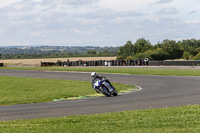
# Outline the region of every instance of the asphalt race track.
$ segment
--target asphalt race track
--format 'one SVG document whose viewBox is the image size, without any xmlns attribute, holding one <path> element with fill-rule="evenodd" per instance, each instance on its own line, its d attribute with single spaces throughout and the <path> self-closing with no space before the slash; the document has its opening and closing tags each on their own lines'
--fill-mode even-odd
<svg viewBox="0 0 200 133">
<path fill-rule="evenodd" d="M 131 75 L 109 74 L 101 74 L 108 78 L 111 82 L 115 82 L 127 84 L 133 84 L 141 87 L 142 90 L 135 92 L 117 96 L 118 97 L 102 97 L 77 100 L 68 100 L 64 101 L 43 103 L 29 104 L 16 105 L 8 106 L 0 106 L 0 120 L 5 120 L 28 119 L 35 118 L 58 117 L 72 115 L 79 115 L 101 113 L 122 111 L 129 110 L 134 110 L 154 108 L 158 108 L 169 107 L 194 104 L 200 104 L 200 77 L 190 77 L 168 76 L 153 76 Z M 40 78 L 57 79 L 72 80 L 76 80 L 91 81 L 90 74 L 91 73 L 60 72 L 44 71 L 34 71 L 12 70 L 0 70 L 0 76 L 6 76 L 29 77 Z"/>
</svg>

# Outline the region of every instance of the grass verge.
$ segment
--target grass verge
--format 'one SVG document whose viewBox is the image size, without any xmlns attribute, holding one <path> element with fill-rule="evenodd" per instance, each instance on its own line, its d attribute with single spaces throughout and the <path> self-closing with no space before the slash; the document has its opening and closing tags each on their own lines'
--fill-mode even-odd
<svg viewBox="0 0 200 133">
<path fill-rule="evenodd" d="M 90 132 L 95 133 L 118 133 L 116 132 L 125 133 L 184 133 L 195 133 L 200 132 L 200 105 L 189 105 L 191 106 L 186 106 L 170 108 L 154 109 L 143 110 L 129 111 L 113 113 L 100 114 L 79 116 L 73 116 L 57 118 L 37 119 L 30 120 L 26 120 L 6 121 L 0 122 L 0 129 L 2 133 L 11 133 L 16 132 L 25 133 L 29 132 L 46 133 L 62 133 L 64 132 L 79 133 L 77 132 L 86 133 Z"/>
<path fill-rule="evenodd" d="M 110 73 L 123 74 L 127 74 L 144 75 L 157 75 L 174 76 L 200 76 L 200 70 L 198 69 L 167 69 L 143 68 L 112 68 L 90 67 L 86 68 L 88 67 L 20 67 L 12 68 L 2 67 L 4 68 L 0 68 L 1 69 L 10 69 L 27 70 L 42 70 L 59 71 L 69 71 L 86 72 L 92 72 L 94 71 L 100 73 Z"/>
<path fill-rule="evenodd" d="M 84 95 L 95 94 L 97 93 L 91 88 L 91 82 L 85 81 L 72 81 L 68 80 L 48 79 L 29 78 L 23 77 L 14 77 L 0 76 L 1 85 L 0 86 L 0 105 L 11 105 L 16 104 L 33 103 L 46 102 L 53 101 L 53 99 L 59 98 L 63 98 L 76 97 L 80 95 Z M 115 87 L 116 87 L 118 91 L 134 87 L 133 85 L 126 85 L 117 83 L 113 83 Z"/>
</svg>

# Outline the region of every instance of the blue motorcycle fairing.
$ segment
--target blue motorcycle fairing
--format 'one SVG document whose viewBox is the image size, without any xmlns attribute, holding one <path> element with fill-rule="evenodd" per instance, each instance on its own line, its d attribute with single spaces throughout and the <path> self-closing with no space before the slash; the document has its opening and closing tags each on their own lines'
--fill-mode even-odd
<svg viewBox="0 0 200 133">
<path fill-rule="evenodd" d="M 107 82 L 99 79 L 98 79 L 94 82 L 93 86 L 95 86 L 92 88 L 97 89 L 98 89 L 103 85 L 105 86 L 109 89 L 110 93 L 113 89 Z M 104 87 L 103 89 L 105 89 Z"/>
<path fill-rule="evenodd" d="M 99 89 L 104 81 L 103 81 L 99 79 L 97 79 L 93 85 L 94 87 L 92 88 L 96 89 Z"/>
</svg>

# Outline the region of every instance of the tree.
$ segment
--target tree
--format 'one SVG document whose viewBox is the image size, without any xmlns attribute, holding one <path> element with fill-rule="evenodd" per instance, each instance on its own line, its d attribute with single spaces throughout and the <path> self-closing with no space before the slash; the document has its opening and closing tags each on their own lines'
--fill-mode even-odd
<svg viewBox="0 0 200 133">
<path fill-rule="evenodd" d="M 187 40 L 182 40 L 182 45 L 185 45 L 190 46 L 196 48 L 200 47 L 200 40 L 193 39 L 189 39 Z"/>
<path fill-rule="evenodd" d="M 118 53 L 117 52 L 117 57 L 120 56 L 122 56 L 123 60 L 124 59 L 129 56 L 133 56 L 134 54 L 133 49 L 133 45 L 131 41 L 127 41 L 127 43 L 123 46 L 120 47 Z"/>
<path fill-rule="evenodd" d="M 103 49 L 102 54 L 107 55 L 105 54 L 109 54 L 109 50 L 104 50 Z"/>
<path fill-rule="evenodd" d="M 182 51 L 180 47 L 177 42 L 176 44 L 176 41 L 170 40 L 166 40 L 168 39 L 164 40 L 162 44 L 160 45 L 163 50 L 168 53 L 169 53 L 169 59 L 177 59 L 181 58 L 183 54 L 183 49 Z"/>
<path fill-rule="evenodd" d="M 70 52 L 66 55 L 71 56 L 75 55 L 71 52 Z"/>
<path fill-rule="evenodd" d="M 134 51 L 133 49 L 134 54 L 142 53 L 149 50 L 153 49 L 153 47 L 149 41 L 144 39 L 145 38 L 141 38 L 137 40 L 133 47 Z"/>
<path fill-rule="evenodd" d="M 189 52 L 191 54 L 189 55 L 195 56 L 198 52 L 198 46 L 196 49 L 193 45 L 192 47 L 192 44 L 188 43 L 187 45 L 185 42 L 180 42 L 178 43 L 181 49 L 185 52 Z"/>
<path fill-rule="evenodd" d="M 149 59 L 156 60 L 164 60 L 169 58 L 169 53 L 165 51 L 161 48 L 156 48 L 158 49 L 151 50 L 150 49 L 147 53 Z"/>
<path fill-rule="evenodd" d="M 94 50 L 91 50 L 87 51 L 88 56 L 89 55 L 93 54 L 97 54 L 98 53 Z"/>
</svg>

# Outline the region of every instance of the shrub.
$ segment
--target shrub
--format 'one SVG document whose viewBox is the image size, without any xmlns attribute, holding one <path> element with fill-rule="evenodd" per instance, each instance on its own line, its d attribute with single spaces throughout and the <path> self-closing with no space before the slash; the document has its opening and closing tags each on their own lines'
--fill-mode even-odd
<svg viewBox="0 0 200 133">
<path fill-rule="evenodd" d="M 149 58 L 148 53 L 146 52 L 142 53 L 139 53 L 134 56 L 134 59 L 142 59 Z"/>
<path fill-rule="evenodd" d="M 192 57 L 192 56 L 189 52 L 185 51 L 183 54 L 183 58 L 187 60 L 191 59 Z"/>
<path fill-rule="evenodd" d="M 125 59 L 130 60 L 134 59 L 133 56 L 129 56 Z"/>
<path fill-rule="evenodd" d="M 123 56 L 117 56 L 117 59 L 123 59 Z"/>
<path fill-rule="evenodd" d="M 194 60 L 200 60 L 200 51 L 194 58 Z"/>
</svg>

